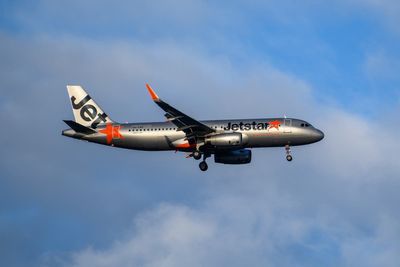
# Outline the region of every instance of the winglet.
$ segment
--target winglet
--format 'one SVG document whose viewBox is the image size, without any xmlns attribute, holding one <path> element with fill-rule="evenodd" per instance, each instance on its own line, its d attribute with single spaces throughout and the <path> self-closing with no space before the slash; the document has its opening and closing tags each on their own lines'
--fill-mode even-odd
<svg viewBox="0 0 400 267">
<path fill-rule="evenodd" d="M 146 83 L 146 86 L 149 93 L 151 97 L 154 101 L 159 100 L 159 98 L 155 92 L 154 91 L 149 84 Z"/>
</svg>

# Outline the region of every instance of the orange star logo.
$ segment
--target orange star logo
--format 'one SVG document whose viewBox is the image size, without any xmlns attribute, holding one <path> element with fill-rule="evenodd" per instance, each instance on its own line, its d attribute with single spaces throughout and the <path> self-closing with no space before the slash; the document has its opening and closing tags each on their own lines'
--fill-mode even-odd
<svg viewBox="0 0 400 267">
<path fill-rule="evenodd" d="M 121 126 L 113 126 L 112 123 L 107 123 L 105 128 L 104 129 L 99 131 L 99 132 L 107 135 L 107 144 L 111 144 L 113 139 L 117 139 L 124 138 L 120 133 L 120 130 Z"/>
<path fill-rule="evenodd" d="M 281 122 L 277 120 L 273 120 L 275 121 L 270 121 L 269 123 L 268 130 L 272 129 L 273 128 L 277 129 L 279 132 L 279 128 L 281 124 Z"/>
</svg>

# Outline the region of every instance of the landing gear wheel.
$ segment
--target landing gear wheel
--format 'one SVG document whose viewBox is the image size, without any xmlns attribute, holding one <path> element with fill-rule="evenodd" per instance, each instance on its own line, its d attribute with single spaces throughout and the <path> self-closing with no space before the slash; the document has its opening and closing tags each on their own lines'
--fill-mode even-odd
<svg viewBox="0 0 400 267">
<path fill-rule="evenodd" d="M 292 156 L 290 154 L 291 150 L 290 152 L 290 146 L 289 144 L 285 146 L 286 153 L 287 157 L 286 155 L 287 162 L 288 160 L 289 162 L 293 160 Z"/>
<path fill-rule="evenodd" d="M 202 154 L 198 151 L 194 151 L 193 154 L 193 158 L 196 160 L 200 160 L 202 156 Z"/>
<path fill-rule="evenodd" d="M 204 161 L 203 161 L 199 163 L 199 167 L 201 171 L 207 171 L 208 167 L 207 163 Z"/>
</svg>

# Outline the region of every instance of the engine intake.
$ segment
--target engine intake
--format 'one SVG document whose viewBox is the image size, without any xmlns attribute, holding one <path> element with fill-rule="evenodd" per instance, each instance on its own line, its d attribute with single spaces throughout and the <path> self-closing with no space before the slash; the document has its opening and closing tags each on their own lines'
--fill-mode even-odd
<svg viewBox="0 0 400 267">
<path fill-rule="evenodd" d="M 240 133 L 222 133 L 224 134 L 219 134 L 211 136 L 205 139 L 205 144 L 210 145 L 217 147 L 243 146 L 246 142 L 247 144 L 247 136 Z"/>
<path fill-rule="evenodd" d="M 247 164 L 251 162 L 251 159 L 252 155 L 251 150 L 245 149 L 239 149 L 241 150 L 226 151 L 222 151 L 215 154 L 214 157 L 215 163 L 230 164 Z"/>
</svg>

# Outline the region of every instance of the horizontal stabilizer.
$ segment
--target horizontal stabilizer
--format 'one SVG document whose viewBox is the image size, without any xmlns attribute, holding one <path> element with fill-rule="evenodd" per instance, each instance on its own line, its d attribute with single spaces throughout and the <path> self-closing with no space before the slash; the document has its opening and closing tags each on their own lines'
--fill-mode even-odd
<svg viewBox="0 0 400 267">
<path fill-rule="evenodd" d="M 96 133 L 96 131 L 90 128 L 84 126 L 74 121 L 70 120 L 64 120 L 65 123 L 72 129 L 76 132 L 78 133 L 87 134 L 91 134 Z"/>
</svg>

